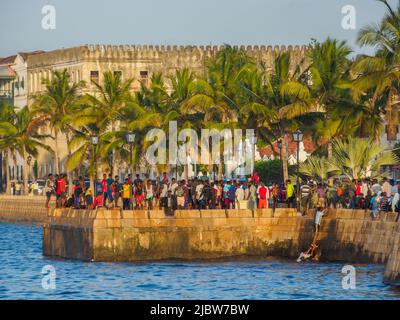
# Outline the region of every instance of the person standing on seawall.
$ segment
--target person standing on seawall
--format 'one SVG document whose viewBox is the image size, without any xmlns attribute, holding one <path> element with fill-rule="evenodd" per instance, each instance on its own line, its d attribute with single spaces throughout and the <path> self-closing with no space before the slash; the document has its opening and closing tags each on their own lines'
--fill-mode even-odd
<svg viewBox="0 0 400 320">
<path fill-rule="evenodd" d="M 269 197 L 268 193 L 269 193 L 268 187 L 267 189 L 262 181 L 261 183 L 257 190 L 258 198 L 259 198 L 258 207 L 260 209 L 268 208 L 268 201 Z"/>
<path fill-rule="evenodd" d="M 122 188 L 123 209 L 124 210 L 128 210 L 130 209 L 131 193 L 131 185 L 129 182 L 129 178 L 125 179 L 125 182 Z"/>
<path fill-rule="evenodd" d="M 382 190 L 382 192 L 385 192 L 387 197 L 390 197 L 391 196 L 392 186 L 389 182 L 385 176 L 383 179 Z"/>
<path fill-rule="evenodd" d="M 103 201 L 102 206 L 105 207 L 106 203 L 108 187 L 107 182 L 107 178 L 106 174 L 103 174 L 103 178 L 101 182 L 101 191 L 103 198 L 102 196 Z M 96 186 L 95 187 L 96 189 Z"/>
<path fill-rule="evenodd" d="M 112 174 L 109 174 L 107 181 L 107 196 L 110 205 L 112 204 L 114 200 L 113 196 L 113 192 L 112 187 L 114 183 L 114 179 L 112 178 Z"/>
<path fill-rule="evenodd" d="M 54 191 L 54 182 L 52 174 L 50 173 L 45 183 L 45 190 L 44 190 L 46 195 L 46 199 L 45 208 L 49 208 L 49 204 L 51 197 L 51 196 Z"/>
<path fill-rule="evenodd" d="M 292 184 L 290 179 L 289 178 L 286 182 L 286 201 L 288 208 L 295 208 L 295 192 L 293 184 Z"/>
</svg>

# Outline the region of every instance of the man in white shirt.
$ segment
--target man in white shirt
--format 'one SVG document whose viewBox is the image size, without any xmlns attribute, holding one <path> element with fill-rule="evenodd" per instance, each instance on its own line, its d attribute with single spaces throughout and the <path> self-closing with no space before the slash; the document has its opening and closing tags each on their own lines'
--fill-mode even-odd
<svg viewBox="0 0 400 320">
<path fill-rule="evenodd" d="M 175 211 L 177 208 L 177 201 L 176 188 L 178 187 L 178 183 L 177 183 L 175 178 L 173 178 L 169 189 L 171 195 L 171 199 L 172 207 Z"/>
<path fill-rule="evenodd" d="M 198 185 L 196 187 L 196 198 L 199 204 L 199 208 L 202 209 L 203 209 L 203 191 L 202 193 L 204 186 L 204 182 L 202 181 L 200 181 Z"/>
<path fill-rule="evenodd" d="M 383 178 L 382 192 L 385 192 L 388 197 L 392 196 L 391 195 L 392 190 L 392 186 L 388 181 L 386 177 Z"/>
<path fill-rule="evenodd" d="M 362 182 L 361 191 L 364 197 L 366 197 L 368 195 L 369 187 L 367 181 L 364 179 Z"/>
</svg>

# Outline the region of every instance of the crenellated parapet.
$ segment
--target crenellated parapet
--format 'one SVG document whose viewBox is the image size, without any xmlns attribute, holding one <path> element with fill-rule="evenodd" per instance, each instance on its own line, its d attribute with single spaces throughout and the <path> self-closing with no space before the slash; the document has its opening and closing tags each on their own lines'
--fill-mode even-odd
<svg viewBox="0 0 400 320">
<path fill-rule="evenodd" d="M 209 45 L 189 46 L 167 45 L 112 45 L 89 44 L 81 46 L 56 50 L 34 55 L 28 57 L 28 68 L 31 69 L 80 63 L 87 61 L 92 62 L 96 61 L 103 62 L 116 62 L 121 63 L 128 62 L 145 61 L 149 62 L 156 61 L 165 62 L 166 60 L 174 62 L 176 69 L 181 66 L 188 67 L 193 63 L 193 68 L 198 68 L 199 64 L 203 64 L 206 59 L 212 57 L 217 53 L 223 49 L 224 45 Z M 250 56 L 259 61 L 263 61 L 270 64 L 276 56 L 284 52 L 291 53 L 294 61 L 298 62 L 307 55 L 308 46 L 302 45 L 289 46 L 255 45 L 235 45 L 234 48 L 245 51 Z"/>
<path fill-rule="evenodd" d="M 200 46 L 154 45 L 93 45 L 89 44 L 82 47 L 85 52 L 85 57 L 89 59 L 99 59 L 103 58 L 110 59 L 141 59 L 145 60 L 150 59 L 156 59 L 164 56 L 193 57 L 211 57 L 224 48 L 224 45 L 206 46 L 200 45 Z M 249 46 L 241 45 L 239 46 L 235 45 L 234 48 L 245 51 L 246 53 L 255 58 L 260 58 L 270 56 L 272 57 L 284 52 L 289 52 L 296 56 L 306 56 L 308 47 L 304 45 L 300 46 L 296 45 L 283 46 L 247 45 Z"/>
</svg>

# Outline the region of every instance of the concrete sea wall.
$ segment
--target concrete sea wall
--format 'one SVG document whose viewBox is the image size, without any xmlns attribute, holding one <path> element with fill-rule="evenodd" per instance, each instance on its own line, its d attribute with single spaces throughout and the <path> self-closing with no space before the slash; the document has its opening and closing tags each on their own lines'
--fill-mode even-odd
<svg viewBox="0 0 400 320">
<path fill-rule="evenodd" d="M 48 217 L 48 209 L 45 208 L 45 197 L 39 196 L 11 196 L 2 195 L 0 198 L 0 221 L 18 222 L 39 223 L 43 223 L 47 221 Z"/>
<path fill-rule="evenodd" d="M 178 210 L 173 217 L 165 215 L 163 211 L 153 210 L 125 211 L 100 209 L 96 211 L 84 210 L 58 209 L 49 211 L 49 220 L 44 224 L 43 235 L 43 251 L 44 255 L 93 261 L 132 261 L 174 259 L 208 259 L 238 256 L 259 257 L 275 256 L 293 258 L 297 258 L 299 252 L 307 249 L 313 239 L 313 217 L 298 217 L 294 209 L 277 209 L 274 216 L 271 209 L 255 210 Z M 369 212 L 358 210 L 338 210 L 329 210 L 328 215 L 323 220 L 320 236 L 321 260 L 332 261 L 363 262 L 387 264 L 384 281 L 393 284 L 399 284 L 399 247 L 400 223 L 395 223 L 395 215 L 390 213 L 383 214 L 379 220 L 372 221 Z"/>
<path fill-rule="evenodd" d="M 238 256 L 259 257 L 276 256 L 280 257 L 297 258 L 299 252 L 307 249 L 313 239 L 313 216 L 299 217 L 293 209 L 277 209 L 273 216 L 271 209 L 255 210 L 177 210 L 174 216 L 165 216 L 164 211 L 156 210 L 149 211 L 143 210 L 127 211 L 102 209 L 96 210 L 44 209 L 45 198 L 24 196 L 0 196 L 0 221 L 39 223 L 43 223 L 43 253 L 48 256 L 95 261 L 130 261 L 172 259 L 208 259 Z M 400 222 L 395 222 L 395 214 L 389 213 L 381 215 L 380 219 L 373 221 L 369 213 L 359 210 L 329 210 L 328 216 L 324 217 L 319 237 L 321 260 L 332 261 L 361 262 L 386 264 L 384 282 L 400 285 Z"/>
</svg>

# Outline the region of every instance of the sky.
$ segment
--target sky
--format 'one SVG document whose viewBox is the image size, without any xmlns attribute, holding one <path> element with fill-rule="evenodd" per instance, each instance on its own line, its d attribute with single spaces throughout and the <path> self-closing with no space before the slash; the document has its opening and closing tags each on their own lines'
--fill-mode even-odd
<svg viewBox="0 0 400 320">
<path fill-rule="evenodd" d="M 0 58 L 20 52 L 38 50 L 52 50 L 88 44 L 106 44 L 119 45 L 132 44 L 173 45 L 218 45 L 222 44 L 243 45 L 297 45 L 308 44 L 312 38 L 322 41 L 329 36 L 340 39 L 347 40 L 356 53 L 361 52 L 355 43 L 358 30 L 367 24 L 379 22 L 385 11 L 383 5 L 375 0 L 0 0 Z M 354 5 L 356 21 L 355 29 L 345 30 L 342 26 L 342 8 L 347 5 Z M 45 30 L 42 26 L 42 8 L 47 5 L 52 5 L 55 9 L 55 29 Z M 399 0 L 390 0 L 391 4 Z"/>
</svg>

